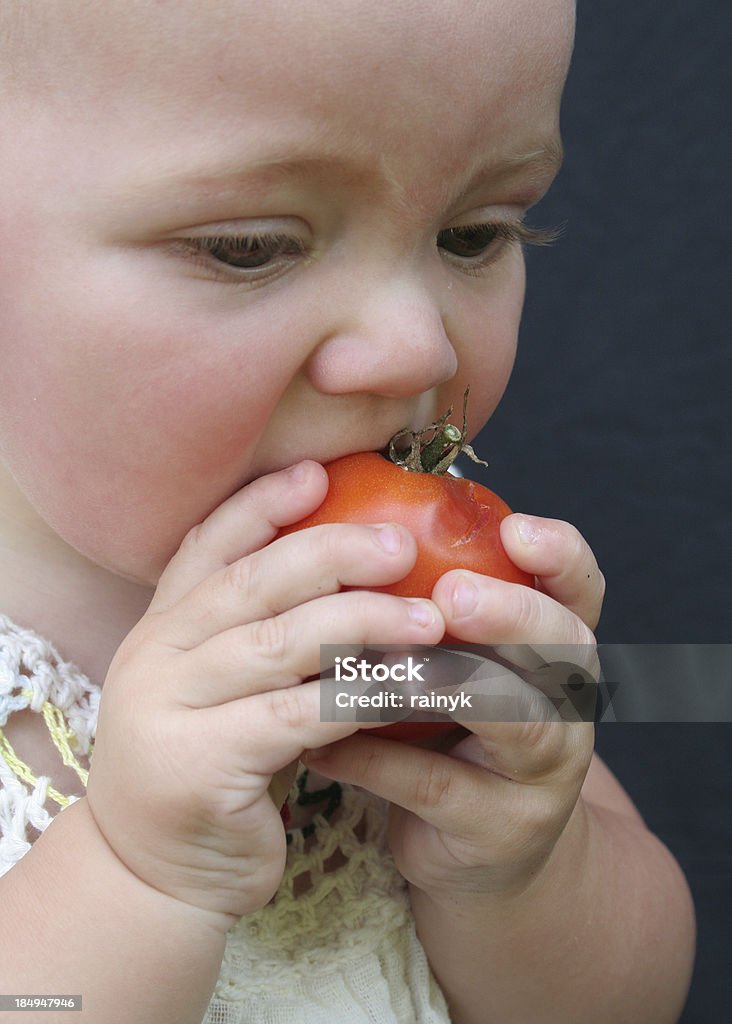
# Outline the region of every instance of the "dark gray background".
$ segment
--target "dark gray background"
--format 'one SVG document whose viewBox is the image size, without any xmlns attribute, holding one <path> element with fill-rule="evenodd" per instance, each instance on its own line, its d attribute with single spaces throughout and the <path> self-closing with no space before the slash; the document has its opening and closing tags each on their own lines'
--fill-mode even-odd
<svg viewBox="0 0 732 1024">
<path fill-rule="evenodd" d="M 632 3 L 596 0 L 579 4 L 576 49 L 562 114 L 566 164 L 550 194 L 528 218 L 534 224 L 566 223 L 565 237 L 552 249 L 528 253 L 528 294 L 516 371 L 500 409 L 476 441 L 476 449 L 491 465 L 476 476 L 503 495 L 513 508 L 574 521 L 591 543 L 609 583 L 598 639 L 610 643 L 729 643 L 729 532 L 730 283 L 729 224 L 730 5 L 719 0 L 636 0 Z M 719 725 L 607 725 L 598 727 L 598 749 L 630 793 L 648 823 L 680 860 L 692 888 L 698 915 L 698 957 L 683 1024 L 718 1024 L 731 1018 L 730 959 L 732 727 Z"/>
</svg>

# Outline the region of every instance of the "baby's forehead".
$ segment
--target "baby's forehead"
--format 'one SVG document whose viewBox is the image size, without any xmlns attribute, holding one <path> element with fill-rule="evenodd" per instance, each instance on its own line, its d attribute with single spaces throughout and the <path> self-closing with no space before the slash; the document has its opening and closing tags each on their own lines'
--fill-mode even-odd
<svg viewBox="0 0 732 1024">
<path fill-rule="evenodd" d="M 0 0 L 0 87 L 4 78 L 22 96 L 41 97 L 45 105 L 55 106 L 71 95 L 80 107 L 88 97 L 94 102 L 104 87 L 143 102 L 171 89 L 171 82 L 195 99 L 196 90 L 203 94 L 225 86 L 237 65 L 257 64 L 261 84 L 282 88 L 281 78 L 289 76 L 296 61 L 334 31 L 335 23 L 349 24 L 344 14 L 350 6 L 364 14 L 377 0 L 311 0 L 301 7 L 286 0 L 268 0 L 263 4 L 253 4 L 248 0 L 216 0 L 216 4 L 195 0 L 8 0 Z M 261 71 L 262 61 L 268 61 L 265 83 Z M 236 74 L 235 88 L 240 89 L 243 78 Z M 206 78 L 206 87 L 196 84 Z M 323 18 L 314 17 L 320 9 Z"/>
<path fill-rule="evenodd" d="M 189 0 L 155 3 L 149 0 L 24 0 L 0 0 L 0 79 L 22 92 L 49 95 L 63 91 L 65 87 L 78 88 L 105 75 L 114 76 L 128 60 L 130 70 L 145 64 L 152 66 L 189 35 L 200 34 L 201 27 L 214 27 L 233 0 L 217 0 L 216 4 L 194 3 Z"/>
<path fill-rule="evenodd" d="M 329 53 L 328 39 L 364 40 L 363 58 L 378 67 L 380 46 L 385 54 L 398 50 L 404 60 L 419 60 L 418 49 L 428 43 L 434 55 L 449 53 L 451 41 L 463 44 L 482 35 L 486 54 L 501 43 L 501 24 L 520 21 L 521 11 L 532 12 L 535 0 L 484 0 L 477 6 L 473 0 L 423 0 L 419 3 L 391 5 L 380 0 L 309 0 L 305 5 L 286 0 L 269 0 L 259 4 L 246 0 L 216 0 L 216 4 L 193 0 L 81 0 L 0 0 L 0 49 L 14 75 L 31 87 L 59 85 L 82 70 L 87 78 L 123 71 L 152 70 L 155 65 L 173 60 L 176 54 L 219 58 L 223 66 L 238 50 L 244 60 L 256 51 L 271 58 L 269 76 L 274 79 L 288 61 L 301 60 L 317 49 Z M 572 23 L 573 0 L 543 0 L 543 21 Z M 351 48 L 351 59 L 359 59 L 358 47 Z"/>
<path fill-rule="evenodd" d="M 151 20 L 138 18 L 137 30 L 134 34 L 127 31 L 134 9 L 140 6 L 139 0 L 130 0 L 126 12 L 116 0 L 69 0 L 63 3 L 52 0 L 1 0 L 0 5 L 0 65 L 10 83 L 33 92 L 42 92 L 46 87 L 63 86 L 67 74 L 83 68 L 88 75 L 97 67 L 102 70 L 105 58 L 109 51 L 106 41 L 125 36 L 127 45 L 132 42 L 134 49 L 145 42 L 146 24 L 151 24 Z"/>
<path fill-rule="evenodd" d="M 199 170 L 203 179 L 226 166 L 240 169 L 266 157 L 273 163 L 305 154 L 332 163 L 334 151 L 370 167 L 374 157 L 387 157 L 404 179 L 468 176 L 464 169 L 488 158 L 487 148 L 532 152 L 555 132 L 564 69 L 569 53 L 571 0 L 543 0 L 542 11 L 563 16 L 551 19 L 536 13 L 535 0 L 429 0 L 393 5 L 377 0 L 311 0 L 301 5 L 288 0 L 219 0 L 214 4 L 193 0 L 0 0 L 12 60 L 8 62 L 21 103 L 9 115 L 31 141 L 53 155 L 56 172 L 75 184 L 74 196 L 89 207 L 94 188 L 106 195 L 134 189 L 139 181 Z M 425 188 L 431 198 L 436 191 L 433 180 Z"/>
</svg>

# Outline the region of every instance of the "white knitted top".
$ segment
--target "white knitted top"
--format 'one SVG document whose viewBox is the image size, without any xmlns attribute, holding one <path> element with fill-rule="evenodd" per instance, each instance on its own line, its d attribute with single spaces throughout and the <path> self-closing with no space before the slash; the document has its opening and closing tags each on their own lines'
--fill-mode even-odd
<svg viewBox="0 0 732 1024">
<path fill-rule="evenodd" d="M 450 1024 L 445 1000 L 429 968 L 411 916 L 406 885 L 394 866 L 385 841 L 386 807 L 382 800 L 344 785 L 340 804 L 328 819 L 321 810 L 314 814 L 311 835 L 297 829 L 290 833 L 287 866 L 277 895 L 265 908 L 240 920 L 229 932 L 220 974 L 203 1024 Z M 30 848 L 33 837 L 45 829 L 59 810 L 76 800 L 58 792 L 47 777 L 35 777 L 31 767 L 21 763 L 2 732 L 10 714 L 28 708 L 42 715 L 65 763 L 74 766 L 84 783 L 91 754 L 101 691 L 71 663 L 63 660 L 54 646 L 29 629 L 22 629 L 0 614 L 0 876 L 11 868 Z M 304 790 L 302 774 L 288 799 L 298 799 Z"/>
</svg>

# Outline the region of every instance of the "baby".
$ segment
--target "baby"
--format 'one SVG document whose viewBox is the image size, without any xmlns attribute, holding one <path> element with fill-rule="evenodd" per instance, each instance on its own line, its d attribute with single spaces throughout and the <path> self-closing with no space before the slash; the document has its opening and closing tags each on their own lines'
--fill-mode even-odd
<svg viewBox="0 0 732 1024">
<path fill-rule="evenodd" d="M 559 103 L 572 49 L 574 10 L 569 0 L 427 0 L 422 2 L 186 0 L 5 0 L 1 28 L 0 221 L 0 545 L 0 804 L 3 928 L 0 993 L 82 995 L 81 1019 L 98 1024 L 392 1021 L 430 1024 L 671 1023 L 683 1006 L 693 958 L 694 916 L 682 873 L 594 752 L 591 724 L 474 723 L 452 749 L 419 749 L 320 717 L 318 673 L 321 643 L 437 643 L 445 632 L 468 644 L 593 643 L 604 581 L 586 541 L 567 523 L 521 514 L 505 519 L 500 537 L 512 562 L 538 579 L 536 590 L 465 572 L 446 573 L 425 601 L 360 590 L 402 579 L 417 557 L 413 534 L 392 524 L 322 526 L 269 541 L 321 504 L 329 483 L 322 464 L 348 453 L 381 449 L 400 428 L 423 428 L 471 389 L 470 437 L 491 417 L 511 374 L 524 292 L 523 245 L 546 240 L 524 217 L 546 192 L 560 166 Z M 288 790 L 299 759 L 294 818 L 286 835 L 274 790 Z M 25 1010 L 8 1021 L 69 1022 L 68 1010 Z"/>
</svg>

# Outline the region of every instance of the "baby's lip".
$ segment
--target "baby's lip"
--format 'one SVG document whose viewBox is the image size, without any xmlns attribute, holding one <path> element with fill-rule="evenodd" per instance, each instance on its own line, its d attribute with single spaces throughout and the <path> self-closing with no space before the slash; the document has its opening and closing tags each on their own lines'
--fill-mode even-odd
<svg viewBox="0 0 732 1024">
<path fill-rule="evenodd" d="M 383 434 L 371 444 L 366 444 L 361 447 L 354 447 L 337 453 L 324 461 L 331 461 L 349 455 L 364 452 L 387 452 L 392 438 L 402 431 L 410 431 L 416 433 L 423 430 L 435 421 L 434 408 L 434 403 L 430 401 L 420 401 L 419 406 L 409 420 Z M 409 448 L 408 437 L 403 437 L 400 441 L 400 447 Z M 310 457 L 317 461 L 322 461 L 316 456 L 304 456 Z"/>
<path fill-rule="evenodd" d="M 323 465 L 344 457 L 365 452 L 388 452 L 390 440 L 402 430 L 417 432 L 424 429 L 437 418 L 435 410 L 436 402 L 432 392 L 427 392 L 418 400 L 412 413 L 371 437 L 365 437 L 363 443 L 340 448 L 336 444 L 331 450 L 309 451 L 299 453 L 286 464 L 275 461 L 257 468 L 252 478 L 259 477 L 288 468 L 300 461 L 310 459 Z M 408 439 L 404 438 L 400 446 L 408 448 Z M 368 429 L 368 420 L 363 424 Z"/>
<path fill-rule="evenodd" d="M 411 415 L 406 417 L 400 422 L 373 438 L 372 443 L 366 442 L 360 446 L 339 451 L 322 461 L 315 455 L 308 456 L 319 462 L 330 461 L 349 455 L 364 452 L 379 452 L 388 451 L 390 441 L 398 432 L 405 431 L 419 432 L 423 430 L 437 419 L 436 408 L 436 397 L 432 391 L 428 391 L 420 397 Z M 403 445 L 408 447 L 404 438 Z"/>
<path fill-rule="evenodd" d="M 375 452 L 381 452 L 388 449 L 389 443 L 391 439 L 398 431 L 395 429 L 381 439 L 377 439 L 372 443 L 366 443 L 361 446 L 354 446 L 337 451 L 324 457 L 320 457 L 314 454 L 307 454 L 302 457 L 305 459 L 309 458 L 323 465 L 341 458 L 362 453 Z"/>
<path fill-rule="evenodd" d="M 366 443 L 361 446 L 353 446 L 325 454 L 304 453 L 297 461 L 310 459 L 323 465 L 351 455 L 374 452 L 379 453 L 388 453 L 390 442 L 393 437 L 402 430 L 418 431 L 427 426 L 429 422 L 421 423 L 395 429 L 377 439 L 372 443 Z M 408 448 L 408 438 L 400 441 L 399 448 Z M 265 473 L 272 470 L 264 470 Z"/>
</svg>

